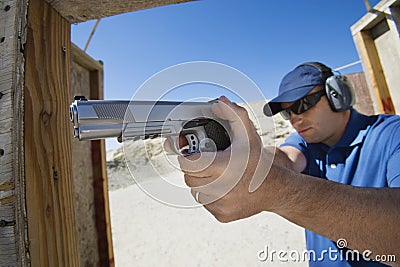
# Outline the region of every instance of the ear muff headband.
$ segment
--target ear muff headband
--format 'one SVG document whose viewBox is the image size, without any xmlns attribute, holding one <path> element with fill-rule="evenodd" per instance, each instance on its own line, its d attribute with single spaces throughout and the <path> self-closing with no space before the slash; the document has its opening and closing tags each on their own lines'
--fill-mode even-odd
<svg viewBox="0 0 400 267">
<path fill-rule="evenodd" d="M 355 101 L 355 96 L 354 89 L 351 83 L 345 76 L 340 75 L 334 76 L 332 69 L 321 63 L 317 62 L 307 62 L 300 65 L 301 66 L 310 66 L 315 68 L 320 71 L 322 80 L 325 81 L 325 85 L 326 95 L 331 107 L 333 111 L 337 112 L 349 109 L 354 105 Z"/>
<path fill-rule="evenodd" d="M 321 79 L 324 81 L 326 81 L 328 77 L 334 76 L 332 69 L 323 64 L 319 62 L 307 62 L 300 65 L 301 66 L 310 66 L 316 68 L 321 74 Z"/>
</svg>

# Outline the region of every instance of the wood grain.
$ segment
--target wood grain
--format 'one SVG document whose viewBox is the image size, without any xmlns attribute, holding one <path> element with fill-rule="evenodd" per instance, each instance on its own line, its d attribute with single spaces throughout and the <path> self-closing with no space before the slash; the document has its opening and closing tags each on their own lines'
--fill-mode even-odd
<svg viewBox="0 0 400 267">
<path fill-rule="evenodd" d="M 24 162 L 23 157 L 24 153 L 24 149 L 22 145 L 23 135 L 22 127 L 23 125 L 23 107 L 24 59 L 22 50 L 26 35 L 25 27 L 26 23 L 27 0 L 4 0 L 0 2 L 0 218 L 1 222 L 0 227 L 0 266 L 27 266 L 29 252 L 25 249 L 27 242 L 25 212 L 25 203 Z"/>
<path fill-rule="evenodd" d="M 104 0 L 100 1 L 96 0 L 88 0 L 84 1 L 78 0 L 45 0 L 66 19 L 71 23 L 80 22 L 111 16 L 128 12 L 146 9 L 161 6 L 186 2 L 191 0 L 145 0 L 147 1 L 139 0 Z"/>
<path fill-rule="evenodd" d="M 100 266 L 104 267 L 115 266 L 112 237 L 110 211 L 108 185 L 108 181 L 106 163 L 106 157 L 105 140 L 91 140 L 92 153 L 93 185 L 95 194 L 96 214 L 96 221 L 98 237 L 98 245 L 100 257 Z M 103 68 L 91 71 L 90 76 L 90 86 L 91 92 L 90 99 L 103 99 L 104 95 L 103 76 L 104 78 Z"/>
<path fill-rule="evenodd" d="M 369 31 L 360 31 L 353 34 L 353 38 L 359 55 L 362 61 L 364 70 L 366 75 L 372 83 L 372 87 L 374 91 L 377 101 L 380 113 L 395 114 L 395 111 L 393 103 L 390 97 L 390 94 L 386 80 L 381 63 L 378 53 L 376 49 L 374 41 Z"/>
<path fill-rule="evenodd" d="M 96 266 L 103 267 L 114 266 L 113 246 L 112 241 L 110 216 L 108 194 L 108 189 L 105 154 L 105 147 L 104 140 L 80 141 L 72 139 L 73 165 L 73 173 L 75 184 L 75 200 L 79 243 L 81 266 Z M 103 65 L 89 56 L 72 43 L 72 52 L 73 62 L 71 72 L 71 97 L 74 95 L 83 95 L 90 99 L 103 99 Z M 86 219 L 81 217 L 86 215 Z"/>
<path fill-rule="evenodd" d="M 25 97 L 25 137 L 24 141 L 25 153 L 26 188 L 26 197 L 31 260 L 32 266 L 44 267 L 49 266 L 79 266 L 79 257 L 77 244 L 73 196 L 71 145 L 69 119 L 70 49 L 70 24 L 45 2 L 41 0 L 30 1 L 28 15 L 28 30 L 26 48 Z"/>
</svg>

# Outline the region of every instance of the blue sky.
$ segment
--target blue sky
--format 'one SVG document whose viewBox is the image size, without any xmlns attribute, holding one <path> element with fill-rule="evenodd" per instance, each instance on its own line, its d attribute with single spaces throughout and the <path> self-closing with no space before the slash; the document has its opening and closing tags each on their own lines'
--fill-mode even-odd
<svg viewBox="0 0 400 267">
<path fill-rule="evenodd" d="M 102 19 L 86 52 L 95 59 L 103 61 L 105 74 L 105 99 L 131 99 L 137 88 L 154 74 L 173 65 L 193 61 L 212 61 L 228 65 L 244 73 L 259 87 L 266 98 L 273 98 L 277 93 L 280 80 L 286 73 L 299 64 L 306 61 L 322 61 L 334 69 L 359 60 L 349 27 L 367 13 L 364 0 L 286 0 L 282 1 L 262 0 L 206 0 L 166 6 L 123 14 Z M 72 25 L 72 41 L 83 49 L 95 22 L 90 21 Z M 180 98 L 184 94 L 190 95 L 196 88 L 188 88 L 171 97 Z M 341 71 L 347 73 L 362 71 L 361 64 Z M 212 88 L 207 93 L 210 98 L 218 97 L 221 92 Z M 370 0 L 371 6 L 376 4 L 379 0 Z"/>
</svg>

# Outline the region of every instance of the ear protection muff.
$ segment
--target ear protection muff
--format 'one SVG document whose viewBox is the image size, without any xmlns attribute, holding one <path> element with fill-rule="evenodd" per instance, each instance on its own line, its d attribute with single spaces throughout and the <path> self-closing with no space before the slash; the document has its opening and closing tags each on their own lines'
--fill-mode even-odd
<svg viewBox="0 0 400 267">
<path fill-rule="evenodd" d="M 307 62 L 300 65 L 301 66 L 311 66 L 319 70 L 321 74 L 321 79 L 325 81 L 325 85 L 326 95 L 331 107 L 333 111 L 337 112 L 349 109 L 355 104 L 355 95 L 354 88 L 352 84 L 346 76 L 340 75 L 334 75 L 332 69 L 321 63 L 317 62 Z"/>
</svg>

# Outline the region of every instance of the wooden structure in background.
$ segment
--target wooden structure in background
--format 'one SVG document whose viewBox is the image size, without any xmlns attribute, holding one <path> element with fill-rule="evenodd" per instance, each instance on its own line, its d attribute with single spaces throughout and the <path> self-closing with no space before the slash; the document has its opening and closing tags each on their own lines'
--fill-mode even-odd
<svg viewBox="0 0 400 267">
<path fill-rule="evenodd" d="M 346 74 L 345 76 L 351 81 L 355 89 L 356 98 L 356 102 L 354 106 L 355 109 L 362 113 L 367 115 L 371 115 L 375 114 L 374 107 L 369 88 L 366 81 L 365 75 L 362 71 L 358 73 Z"/>
<path fill-rule="evenodd" d="M 400 81 L 398 77 L 400 77 L 400 41 L 399 37 L 400 31 L 400 0 L 382 0 L 376 6 L 369 10 L 367 14 L 351 27 L 353 38 L 365 72 L 367 82 L 374 100 L 375 112 L 384 113 L 395 113 L 400 111 Z"/>
<path fill-rule="evenodd" d="M 162 5 L 185 2 L 185 0 L 99 0 L 30 0 L 28 6 L 28 0 L 1 0 L 0 7 L 0 266 L 49 266 L 66 267 L 84 265 L 80 258 L 79 239 L 73 175 L 73 150 L 69 117 L 71 69 L 71 56 L 74 48 L 70 42 L 70 24 Z M 385 112 L 393 112 L 400 109 L 400 99 L 397 81 L 400 76 L 398 63 L 400 55 L 399 32 L 399 0 L 383 0 L 351 28 L 363 65 L 369 86 L 378 100 L 378 110 Z M 93 194 L 100 197 L 93 200 L 96 207 L 95 217 L 97 244 L 98 262 L 100 266 L 112 266 L 112 244 L 108 214 L 106 185 L 104 165 L 98 162 L 104 162 L 104 144 L 100 142 L 91 142 L 90 147 L 93 181 L 92 186 Z M 88 70 L 91 98 L 101 98 L 101 66 L 82 66 Z M 76 57 L 83 56 L 77 52 Z"/>
<path fill-rule="evenodd" d="M 73 48 L 70 42 L 70 24 L 156 6 L 184 2 L 177 0 L 151 0 L 147 1 L 121 0 L 84 1 L 74 0 L 53 1 L 37 0 L 25 0 L 1 0 L 0 5 L 0 203 L 0 266 L 33 266 L 43 267 L 50 266 L 81 266 L 79 247 L 74 194 L 71 128 L 69 120 L 71 55 Z M 99 256 L 98 266 L 112 266 L 112 246 L 108 212 L 104 165 L 98 162 L 104 162 L 104 142 L 91 142 L 91 149 L 93 169 L 93 190 L 99 198 L 94 200 L 95 206 L 103 212 L 95 212 L 98 252 L 107 252 Z M 90 70 L 91 98 L 101 98 L 101 70 Z"/>
<path fill-rule="evenodd" d="M 29 264 L 29 247 L 27 235 L 27 228 L 25 198 L 24 135 L 24 79 L 24 45 L 26 41 L 26 23 L 27 1 L 12 0 L 0 2 L 0 266 L 16 266 Z"/>
<path fill-rule="evenodd" d="M 104 140 L 97 140 L 84 142 L 80 142 L 71 136 L 72 142 L 72 156 L 74 191 L 75 214 L 78 234 L 78 238 L 80 261 L 80 266 L 106 266 L 114 261 L 112 243 L 109 208 L 107 175 L 105 153 L 105 144 Z M 72 58 L 71 71 L 71 80 L 70 103 L 75 95 L 83 95 L 91 99 L 103 99 L 103 67 L 101 62 L 95 60 L 90 57 L 75 45 L 71 44 L 71 54 Z M 87 167 L 92 165 L 92 169 Z"/>
<path fill-rule="evenodd" d="M 182 3 L 190 1 L 190 0 L 115 0 L 84 0 L 86 1 L 78 0 L 44 0 L 47 2 L 66 19 L 71 23 L 82 22 L 94 19 L 98 19 L 128 12 L 152 8 L 166 5 Z"/>
</svg>

